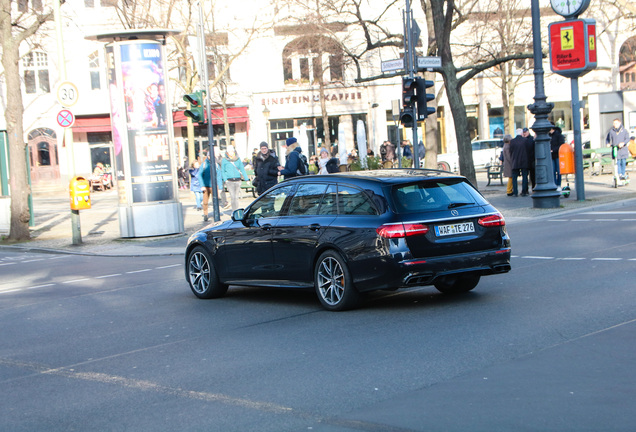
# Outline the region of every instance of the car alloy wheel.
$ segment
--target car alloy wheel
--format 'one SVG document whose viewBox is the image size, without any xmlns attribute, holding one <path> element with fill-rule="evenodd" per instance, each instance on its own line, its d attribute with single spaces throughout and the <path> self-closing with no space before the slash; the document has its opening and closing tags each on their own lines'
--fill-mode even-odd
<svg viewBox="0 0 636 432">
<path fill-rule="evenodd" d="M 321 304 L 327 309 L 333 311 L 339 311 L 349 309 L 355 307 L 359 301 L 359 294 L 353 286 L 348 269 L 342 257 L 336 251 L 327 251 L 319 257 L 315 271 L 315 288 Z"/>
<path fill-rule="evenodd" d="M 209 298 L 215 298 L 223 296 L 227 290 L 227 286 L 220 283 L 215 269 L 211 261 L 209 253 L 202 246 L 198 246 L 190 252 L 188 259 L 188 281 L 193 292 L 197 297 L 206 299 Z"/>
</svg>

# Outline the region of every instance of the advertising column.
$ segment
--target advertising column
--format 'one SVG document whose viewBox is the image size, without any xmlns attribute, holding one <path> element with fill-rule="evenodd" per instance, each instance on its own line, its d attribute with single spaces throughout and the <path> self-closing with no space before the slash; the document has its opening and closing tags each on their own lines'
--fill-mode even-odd
<svg viewBox="0 0 636 432">
<path fill-rule="evenodd" d="M 142 237 L 178 233 L 184 231 L 182 209 L 177 197 L 176 161 L 173 161 L 174 151 L 173 128 L 166 91 L 167 79 L 164 47 L 160 42 L 135 40 L 112 43 L 106 46 L 106 53 L 111 104 L 111 119 L 116 171 L 120 203 L 119 210 L 120 231 L 122 237 Z"/>
</svg>

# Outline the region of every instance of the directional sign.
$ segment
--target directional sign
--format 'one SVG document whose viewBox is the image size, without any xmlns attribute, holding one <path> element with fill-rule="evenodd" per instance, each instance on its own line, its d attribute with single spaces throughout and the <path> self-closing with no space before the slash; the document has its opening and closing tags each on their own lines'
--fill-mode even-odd
<svg viewBox="0 0 636 432">
<path fill-rule="evenodd" d="M 383 61 L 381 64 L 381 70 L 383 73 L 386 72 L 395 71 L 404 69 L 404 59 L 395 59 L 397 60 L 393 60 Z"/>
<path fill-rule="evenodd" d="M 77 87 L 71 82 L 66 81 L 59 83 L 57 91 L 57 99 L 60 104 L 65 107 L 70 107 L 74 105 L 77 101 L 79 96 Z"/>
<path fill-rule="evenodd" d="M 417 69 L 430 69 L 441 68 L 442 64 L 441 57 L 427 56 L 429 57 L 417 57 Z"/>
<path fill-rule="evenodd" d="M 57 118 L 57 122 L 61 127 L 66 128 L 67 128 L 73 125 L 75 120 L 74 116 L 69 110 L 63 109 L 58 113 Z"/>
</svg>

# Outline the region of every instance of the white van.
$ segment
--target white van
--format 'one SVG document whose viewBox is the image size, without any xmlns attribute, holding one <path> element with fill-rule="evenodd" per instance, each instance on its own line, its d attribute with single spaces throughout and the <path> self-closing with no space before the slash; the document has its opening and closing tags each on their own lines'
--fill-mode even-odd
<svg viewBox="0 0 636 432">
<path fill-rule="evenodd" d="M 503 139 L 490 139 L 488 140 L 476 140 L 471 143 L 472 147 L 472 151 L 473 161 L 475 169 L 485 169 L 489 166 L 499 163 L 499 156 L 503 147 Z M 447 153 L 443 154 L 438 154 L 437 159 L 438 169 L 455 172 L 459 170 L 459 157 L 458 153 Z"/>
</svg>

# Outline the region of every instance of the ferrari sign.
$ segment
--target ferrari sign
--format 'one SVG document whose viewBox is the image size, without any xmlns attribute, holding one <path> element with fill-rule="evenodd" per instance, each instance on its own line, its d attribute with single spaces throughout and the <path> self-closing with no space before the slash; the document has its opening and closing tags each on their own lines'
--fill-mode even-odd
<svg viewBox="0 0 636 432">
<path fill-rule="evenodd" d="M 590 19 L 577 19 L 553 23 L 549 25 L 550 43 L 550 58 L 551 68 L 553 72 L 567 77 L 574 78 L 581 76 L 585 74 L 596 67 L 595 21 Z"/>
</svg>

